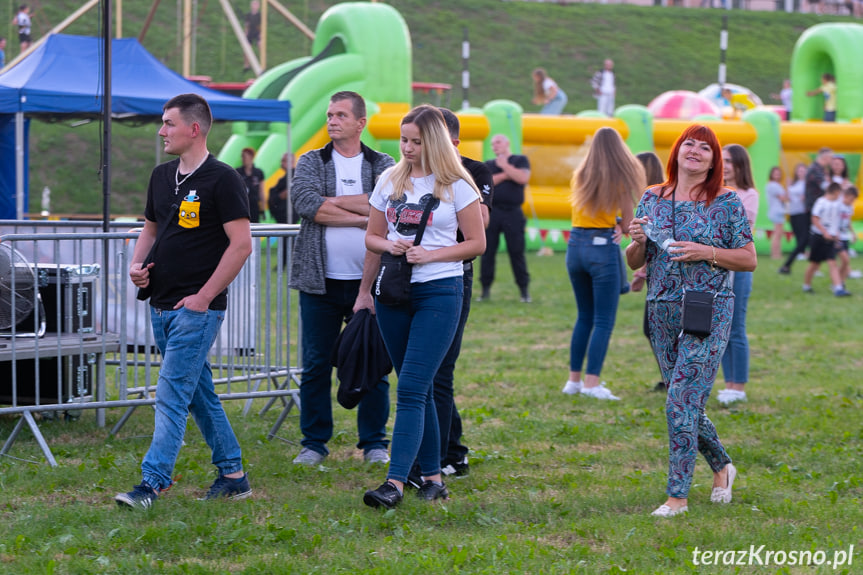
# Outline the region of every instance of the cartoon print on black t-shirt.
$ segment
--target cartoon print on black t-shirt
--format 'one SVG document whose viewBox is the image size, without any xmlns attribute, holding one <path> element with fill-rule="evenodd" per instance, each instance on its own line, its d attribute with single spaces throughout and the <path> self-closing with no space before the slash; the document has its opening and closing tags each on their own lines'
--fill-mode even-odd
<svg viewBox="0 0 863 575">
<path fill-rule="evenodd" d="M 397 232 L 403 236 L 415 236 L 419 227 L 423 212 L 426 206 L 430 201 L 433 202 L 427 225 L 432 225 L 434 212 L 440 204 L 440 200 L 433 197 L 433 194 L 429 193 L 421 197 L 419 203 L 408 203 L 403 199 L 393 200 L 389 200 L 386 215 L 387 221 L 393 223 Z"/>
</svg>

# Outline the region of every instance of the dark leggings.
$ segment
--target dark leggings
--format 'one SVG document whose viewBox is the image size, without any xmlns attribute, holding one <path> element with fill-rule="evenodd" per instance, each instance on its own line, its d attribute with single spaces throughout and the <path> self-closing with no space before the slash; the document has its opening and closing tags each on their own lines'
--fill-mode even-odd
<svg viewBox="0 0 863 575">
<path fill-rule="evenodd" d="M 790 269 L 798 255 L 804 253 L 809 241 L 809 233 L 811 222 L 810 213 L 803 213 L 801 214 L 795 214 L 790 216 L 790 221 L 795 238 L 795 247 L 785 262 L 784 267 Z"/>
</svg>

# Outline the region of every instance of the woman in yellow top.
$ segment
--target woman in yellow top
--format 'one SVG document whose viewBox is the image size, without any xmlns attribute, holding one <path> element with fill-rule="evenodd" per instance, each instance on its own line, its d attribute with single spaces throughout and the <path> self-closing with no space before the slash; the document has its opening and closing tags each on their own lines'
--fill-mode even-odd
<svg viewBox="0 0 863 575">
<path fill-rule="evenodd" d="M 643 166 L 630 152 L 617 132 L 611 128 L 603 127 L 596 132 L 588 154 L 572 178 L 572 227 L 566 255 L 566 262 L 578 309 L 578 316 L 573 330 L 570 353 L 570 375 L 563 391 L 569 394 L 579 393 L 599 399 L 619 400 L 600 382 L 600 374 L 614 325 L 621 287 L 619 238 L 621 228 L 615 228 L 620 215 L 622 229 L 628 230 L 637 197 L 646 186 Z M 582 369 L 586 354 L 588 363 L 582 380 Z"/>
</svg>

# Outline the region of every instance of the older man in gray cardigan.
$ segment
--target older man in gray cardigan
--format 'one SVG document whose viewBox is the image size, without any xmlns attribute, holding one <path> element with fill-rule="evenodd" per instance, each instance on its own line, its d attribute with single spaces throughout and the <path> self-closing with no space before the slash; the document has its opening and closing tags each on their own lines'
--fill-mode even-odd
<svg viewBox="0 0 863 575">
<path fill-rule="evenodd" d="M 300 291 L 300 316 L 302 323 L 302 359 L 303 373 L 300 387 L 302 450 L 294 460 L 294 464 L 317 465 L 329 454 L 326 444 L 333 435 L 331 354 L 342 325 L 354 312 L 365 308 L 375 312 L 370 288 L 379 266 L 380 256 L 365 250 L 364 235 L 369 213 L 368 197 L 381 173 L 395 163 L 390 156 L 374 151 L 361 143 L 360 137 L 367 121 L 365 103 L 359 93 L 344 91 L 332 95 L 327 111 L 327 128 L 331 142 L 324 147 L 304 154 L 299 160 L 295 171 L 291 194 L 294 211 L 302 217 L 300 232 L 294 248 L 291 287 Z M 363 450 L 365 461 L 372 463 L 389 462 L 386 428 L 389 412 L 389 384 L 384 377 L 373 391 L 368 392 L 359 404 L 357 419 L 359 441 L 357 447 Z"/>
</svg>

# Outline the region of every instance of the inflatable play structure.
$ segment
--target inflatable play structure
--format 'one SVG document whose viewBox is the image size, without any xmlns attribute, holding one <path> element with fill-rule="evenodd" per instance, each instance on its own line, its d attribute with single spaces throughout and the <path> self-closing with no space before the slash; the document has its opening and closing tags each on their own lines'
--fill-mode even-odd
<svg viewBox="0 0 863 575">
<path fill-rule="evenodd" d="M 664 162 L 676 137 L 694 120 L 714 128 L 723 144 L 735 143 L 745 146 L 751 155 L 757 189 L 764 190 L 770 168 L 778 165 L 789 175 L 797 162 L 811 163 L 814 153 L 823 145 L 845 155 L 853 181 L 861 187 L 860 157 L 863 152 L 863 64 L 863 26 L 854 24 L 819 24 L 802 34 L 792 54 L 791 79 L 794 90 L 794 122 L 782 122 L 774 111 L 756 105 L 742 112 L 739 119 L 723 120 L 708 96 L 691 93 L 709 103 L 704 109 L 680 119 L 661 118 L 645 106 L 623 105 L 609 118 L 592 111 L 563 116 L 528 115 L 513 101 L 495 100 L 482 107 L 458 111 L 462 126 L 461 153 L 476 158 L 491 159 L 490 139 L 493 134 L 504 133 L 511 139 L 513 152 L 527 154 L 532 164 L 524 211 L 529 219 L 529 245 L 564 249 L 570 226 L 569 182 L 596 130 L 606 125 L 618 129 L 633 153 L 655 150 Z M 318 24 L 311 56 L 281 64 L 263 74 L 243 95 L 248 98 L 272 98 L 291 101 L 293 123 L 288 130 L 284 123 L 237 122 L 219 157 L 233 166 L 239 164 L 241 149 L 248 146 L 259 150 L 255 162 L 268 176 L 268 189 L 280 175 L 280 156 L 289 148 L 296 156 L 327 143 L 325 116 L 329 95 L 340 90 L 356 90 L 366 97 L 370 117 L 363 137 L 365 142 L 398 158 L 399 122 L 412 105 L 411 42 L 407 25 L 397 10 L 383 3 L 339 3 L 325 12 Z M 838 123 L 821 123 L 822 103 L 818 98 L 808 98 L 805 92 L 819 87 L 821 74 L 831 72 L 837 77 Z M 756 226 L 759 230 L 771 229 L 763 204 Z M 863 198 L 856 206 L 855 219 L 863 219 Z"/>
</svg>

